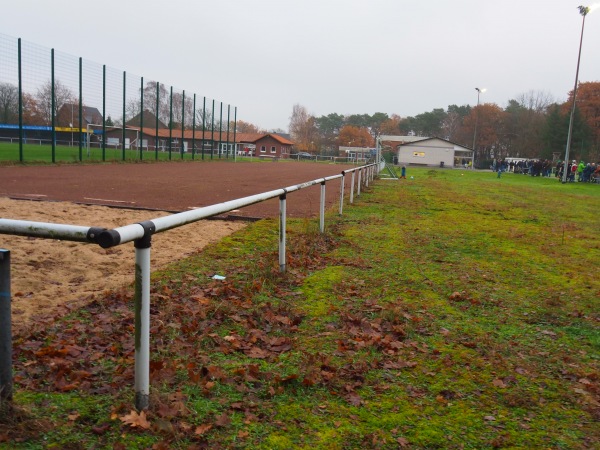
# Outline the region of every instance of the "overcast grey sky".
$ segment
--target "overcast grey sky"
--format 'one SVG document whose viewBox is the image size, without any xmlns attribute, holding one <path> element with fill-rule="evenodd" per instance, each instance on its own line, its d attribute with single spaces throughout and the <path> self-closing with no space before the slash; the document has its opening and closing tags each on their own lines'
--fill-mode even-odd
<svg viewBox="0 0 600 450">
<path fill-rule="evenodd" d="M 487 88 L 480 101 L 506 106 L 508 100 L 531 90 L 549 92 L 557 101 L 564 101 L 574 84 L 582 20 L 576 7 L 586 0 L 189 0 L 104 0 L 100 1 L 46 0 L 4 0 L 1 10 L 0 32 L 131 73 L 237 106 L 238 118 L 266 129 L 287 129 L 293 105 L 299 103 L 315 116 L 337 113 L 346 115 L 381 112 L 409 116 L 454 104 L 476 104 L 476 87 Z M 600 7 L 586 17 L 579 81 L 600 81 Z M 598 0 L 582 4 L 594 7 Z"/>
</svg>

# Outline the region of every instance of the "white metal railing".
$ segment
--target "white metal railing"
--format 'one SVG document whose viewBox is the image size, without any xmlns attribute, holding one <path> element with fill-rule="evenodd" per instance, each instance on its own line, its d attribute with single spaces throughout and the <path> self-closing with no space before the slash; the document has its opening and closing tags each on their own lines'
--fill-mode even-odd
<svg viewBox="0 0 600 450">
<path fill-rule="evenodd" d="M 340 178 L 340 196 L 339 215 L 343 212 L 345 175 L 351 172 L 350 203 L 354 202 L 355 174 L 358 172 L 357 195 L 360 195 L 361 184 L 367 185 L 383 167 L 381 162 L 345 170 L 340 174 L 317 179 L 299 184 L 167 216 L 112 229 L 52 223 L 16 220 L 0 218 L 0 234 L 8 234 L 70 241 L 96 243 L 105 249 L 133 241 L 135 250 L 135 292 L 134 296 L 135 322 L 135 406 L 139 411 L 149 406 L 149 369 L 150 355 L 149 351 L 150 327 L 150 252 L 152 235 L 164 231 L 277 197 L 280 201 L 279 265 L 281 273 L 286 271 L 286 204 L 287 194 L 309 187 L 321 184 L 320 212 L 320 233 L 325 232 L 325 196 L 326 182 Z M 10 308 L 10 250 L 0 249 L 0 398 L 7 399 L 12 398 L 12 346 Z"/>
</svg>

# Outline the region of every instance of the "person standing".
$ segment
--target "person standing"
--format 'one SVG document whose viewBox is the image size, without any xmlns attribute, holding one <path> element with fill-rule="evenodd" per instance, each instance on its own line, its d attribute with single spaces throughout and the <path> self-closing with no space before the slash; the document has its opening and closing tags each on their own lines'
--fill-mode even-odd
<svg viewBox="0 0 600 450">
<path fill-rule="evenodd" d="M 583 160 L 582 160 L 577 167 L 577 169 L 578 181 L 581 182 L 583 181 L 583 170 L 585 169 L 585 165 Z"/>
<path fill-rule="evenodd" d="M 403 165 L 401 169 L 401 177 L 399 178 L 406 179 L 406 166 Z"/>
</svg>

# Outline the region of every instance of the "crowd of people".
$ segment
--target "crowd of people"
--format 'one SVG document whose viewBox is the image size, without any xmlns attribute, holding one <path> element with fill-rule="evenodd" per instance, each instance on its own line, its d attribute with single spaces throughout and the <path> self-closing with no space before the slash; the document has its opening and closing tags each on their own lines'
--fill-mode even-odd
<svg viewBox="0 0 600 450">
<path fill-rule="evenodd" d="M 549 160 L 539 159 L 521 159 L 517 160 L 509 159 L 504 160 L 494 160 L 491 168 L 495 172 L 501 173 L 504 172 L 518 173 L 533 176 L 538 176 L 549 177 L 554 176 L 560 180 L 563 179 L 565 165 L 563 161 L 558 161 L 556 164 Z M 591 182 L 600 183 L 600 162 L 596 163 L 586 163 L 583 161 L 578 162 L 574 159 L 571 163 L 567 163 L 567 181 L 572 182 Z"/>
</svg>

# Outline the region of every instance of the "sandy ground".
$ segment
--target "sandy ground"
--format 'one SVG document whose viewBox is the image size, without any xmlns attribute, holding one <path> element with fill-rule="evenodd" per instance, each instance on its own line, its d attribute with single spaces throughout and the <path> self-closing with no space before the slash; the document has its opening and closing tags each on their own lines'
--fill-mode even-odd
<svg viewBox="0 0 600 450">
<path fill-rule="evenodd" d="M 0 235 L 0 247 L 11 251 L 11 277 L 13 333 L 17 334 L 27 329 L 29 324 L 44 316 L 55 315 L 61 305 L 77 306 L 83 304 L 102 292 L 133 283 L 135 257 L 133 243 L 126 244 L 110 249 L 102 249 L 99 245 L 5 235 Z M 100 206 L 84 206 L 66 202 L 49 202 L 14 200 L 0 197 L 0 217 L 37 221 L 112 228 L 158 217 L 169 213 L 119 209 Z M 151 270 L 155 270 L 173 261 L 189 255 L 245 226 L 244 222 L 234 221 L 205 220 L 155 235 L 152 242 L 151 259 Z"/>
</svg>

